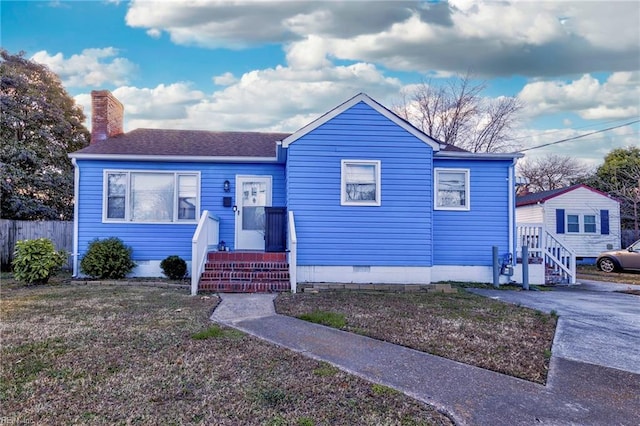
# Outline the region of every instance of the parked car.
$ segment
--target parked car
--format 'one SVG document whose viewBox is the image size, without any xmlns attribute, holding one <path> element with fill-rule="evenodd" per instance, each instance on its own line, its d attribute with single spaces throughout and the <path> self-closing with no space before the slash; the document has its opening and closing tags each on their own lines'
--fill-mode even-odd
<svg viewBox="0 0 640 426">
<path fill-rule="evenodd" d="M 599 255 L 596 262 L 597 268 L 607 273 L 616 271 L 629 270 L 636 270 L 640 271 L 640 239 L 631 245 L 626 249 L 604 252 Z"/>
</svg>

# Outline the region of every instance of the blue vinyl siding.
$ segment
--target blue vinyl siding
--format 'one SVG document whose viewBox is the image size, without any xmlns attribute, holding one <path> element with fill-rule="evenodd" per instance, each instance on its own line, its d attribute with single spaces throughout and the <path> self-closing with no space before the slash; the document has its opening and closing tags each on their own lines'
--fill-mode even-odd
<svg viewBox="0 0 640 426">
<path fill-rule="evenodd" d="M 348 265 L 389 266 L 430 266 L 432 262 L 431 250 L 432 202 L 432 148 L 367 105 L 361 102 L 298 139 L 289 146 L 287 164 L 287 187 L 288 209 L 294 212 L 298 242 L 298 264 L 331 266 Z M 355 160 L 379 160 L 381 164 L 381 206 L 341 206 L 341 163 L 342 159 Z"/>
<path fill-rule="evenodd" d="M 490 266 L 492 262 L 492 246 L 497 245 L 501 254 L 510 252 L 509 241 L 508 177 L 511 160 L 505 161 L 464 160 L 436 159 L 433 167 L 452 168 L 464 168 L 470 170 L 470 211 L 452 211 L 434 210 L 433 231 L 434 265 Z"/>
<path fill-rule="evenodd" d="M 197 223 L 178 224 L 102 223 L 103 189 L 103 173 L 104 169 L 115 170 L 155 170 L 178 171 L 200 171 L 200 210 L 197 214 L 198 218 L 202 210 L 207 210 L 220 218 L 220 238 L 233 248 L 235 228 L 235 216 L 232 208 L 223 207 L 222 197 L 227 196 L 235 197 L 235 175 L 270 175 L 273 179 L 272 206 L 285 206 L 284 183 L 284 164 L 235 164 L 209 163 L 97 161 L 79 160 L 80 178 L 78 213 L 79 228 L 78 243 L 80 260 L 84 254 L 90 241 L 96 238 L 118 237 L 133 248 L 133 260 L 161 260 L 170 255 L 177 255 L 187 260 L 191 260 L 191 242 Z M 227 179 L 231 184 L 231 190 L 228 194 L 223 191 L 223 183 Z"/>
</svg>

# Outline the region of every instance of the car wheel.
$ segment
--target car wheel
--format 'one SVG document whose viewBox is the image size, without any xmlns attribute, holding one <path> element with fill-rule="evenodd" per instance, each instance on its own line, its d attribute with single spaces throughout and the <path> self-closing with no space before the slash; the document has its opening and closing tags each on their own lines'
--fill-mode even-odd
<svg viewBox="0 0 640 426">
<path fill-rule="evenodd" d="M 603 258 L 598 261 L 598 266 L 603 272 L 610 273 L 616 271 L 617 267 L 616 263 L 610 258 Z"/>
</svg>

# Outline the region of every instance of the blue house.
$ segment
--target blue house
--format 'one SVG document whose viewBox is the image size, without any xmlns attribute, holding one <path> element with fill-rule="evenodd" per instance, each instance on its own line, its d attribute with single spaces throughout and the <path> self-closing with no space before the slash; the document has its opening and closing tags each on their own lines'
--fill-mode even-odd
<svg viewBox="0 0 640 426">
<path fill-rule="evenodd" d="M 492 282 L 492 246 L 497 246 L 501 254 L 515 252 L 514 166 L 519 154 L 481 154 L 468 152 L 434 140 L 365 94 L 356 95 L 293 134 L 143 129 L 122 133 L 123 106 L 107 91 L 92 92 L 92 144 L 70 155 L 75 166 L 76 192 L 74 273 L 79 275 L 78 264 L 92 239 L 116 236 L 132 247 L 137 276 L 161 276 L 160 263 L 168 255 L 178 255 L 188 262 L 193 290 L 236 291 L 272 291 L 296 289 L 298 282 L 351 283 L 422 284 L 448 280 Z"/>
</svg>

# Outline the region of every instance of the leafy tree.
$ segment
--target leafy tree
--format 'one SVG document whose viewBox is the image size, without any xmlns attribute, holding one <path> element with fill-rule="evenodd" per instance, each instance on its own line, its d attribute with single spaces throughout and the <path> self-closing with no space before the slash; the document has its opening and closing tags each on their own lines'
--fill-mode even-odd
<svg viewBox="0 0 640 426">
<path fill-rule="evenodd" d="M 518 113 L 524 107 L 516 97 L 500 97 L 492 100 L 481 96 L 482 91 L 486 88 L 486 82 L 473 83 L 469 74 L 457 77 L 448 84 L 439 86 L 434 84 L 433 80 L 423 81 L 408 92 L 403 93 L 401 101 L 393 107 L 394 112 L 430 136 L 443 142 L 474 152 L 489 152 L 514 151 L 510 138 L 511 130 L 516 121 Z"/>
<path fill-rule="evenodd" d="M 518 163 L 517 168 L 518 175 L 527 178 L 529 183 L 524 186 L 527 192 L 537 192 L 562 188 L 573 184 L 583 180 L 589 175 L 589 167 L 572 157 L 553 154 L 547 154 L 545 156 L 523 160 Z"/>
<path fill-rule="evenodd" d="M 1 196 L 0 209 L 3 218 L 28 220 L 69 219 L 73 218 L 73 166 L 67 154 L 87 145 L 90 136 L 83 124 L 85 117 L 81 109 L 67 93 L 63 87 L 59 78 L 45 66 L 24 58 L 24 51 L 14 56 L 0 48 L 0 143 Z"/>
<path fill-rule="evenodd" d="M 640 148 L 636 147 L 614 149 L 605 157 L 604 162 L 597 170 L 594 176 L 590 177 L 586 182 L 588 184 L 612 195 L 621 201 L 621 224 L 623 229 L 634 229 L 634 239 L 640 238 L 639 222 L 640 204 Z"/>
</svg>

